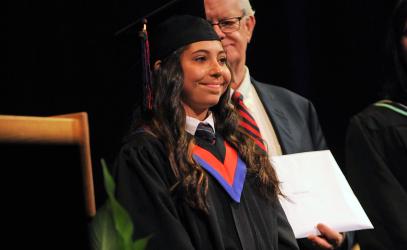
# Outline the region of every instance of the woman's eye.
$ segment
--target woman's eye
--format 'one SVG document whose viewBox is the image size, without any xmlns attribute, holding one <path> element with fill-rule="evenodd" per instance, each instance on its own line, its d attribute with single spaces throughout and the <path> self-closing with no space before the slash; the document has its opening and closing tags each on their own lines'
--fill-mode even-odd
<svg viewBox="0 0 407 250">
<path fill-rule="evenodd" d="M 227 58 L 225 57 L 223 57 L 219 59 L 219 63 L 222 64 L 226 64 L 227 62 Z"/>
<path fill-rule="evenodd" d="M 206 57 L 202 56 L 194 58 L 194 61 L 201 62 L 202 62 L 206 61 Z"/>
</svg>

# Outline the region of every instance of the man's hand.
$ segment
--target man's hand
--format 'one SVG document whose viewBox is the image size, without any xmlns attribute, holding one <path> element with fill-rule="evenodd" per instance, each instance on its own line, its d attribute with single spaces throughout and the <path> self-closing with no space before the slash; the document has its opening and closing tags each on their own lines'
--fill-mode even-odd
<svg viewBox="0 0 407 250">
<path fill-rule="evenodd" d="M 344 241 L 345 238 L 343 234 L 339 233 L 325 225 L 321 223 L 317 225 L 317 228 L 321 234 L 320 236 L 313 235 L 309 235 L 308 238 L 312 243 L 322 249 L 328 249 L 332 250 L 337 248 L 341 246 Z"/>
</svg>

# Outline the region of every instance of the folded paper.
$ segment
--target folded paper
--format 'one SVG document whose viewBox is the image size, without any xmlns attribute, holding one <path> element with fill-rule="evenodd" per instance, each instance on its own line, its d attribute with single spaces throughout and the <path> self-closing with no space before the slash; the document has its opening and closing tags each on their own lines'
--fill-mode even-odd
<svg viewBox="0 0 407 250">
<path fill-rule="evenodd" d="M 329 150 L 325 150 L 272 157 L 272 161 L 281 183 L 282 192 L 286 197 L 280 197 L 280 202 L 293 229 L 296 238 L 302 238 L 306 237 L 310 234 L 319 234 L 316 225 L 322 223 L 339 232 L 353 231 L 374 228 L 340 169 L 334 158 Z"/>
</svg>

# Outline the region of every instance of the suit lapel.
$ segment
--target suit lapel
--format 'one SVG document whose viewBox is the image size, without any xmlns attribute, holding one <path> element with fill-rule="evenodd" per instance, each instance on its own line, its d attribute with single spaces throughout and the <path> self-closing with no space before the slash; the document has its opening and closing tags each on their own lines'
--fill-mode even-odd
<svg viewBox="0 0 407 250">
<path fill-rule="evenodd" d="M 276 99 L 271 91 L 265 88 L 262 84 L 251 78 L 251 81 L 257 92 L 259 96 L 260 100 L 265 108 L 279 141 L 283 154 L 289 153 L 290 149 L 290 145 L 293 145 L 294 141 L 291 135 L 291 128 L 290 123 L 288 119 Z"/>
</svg>

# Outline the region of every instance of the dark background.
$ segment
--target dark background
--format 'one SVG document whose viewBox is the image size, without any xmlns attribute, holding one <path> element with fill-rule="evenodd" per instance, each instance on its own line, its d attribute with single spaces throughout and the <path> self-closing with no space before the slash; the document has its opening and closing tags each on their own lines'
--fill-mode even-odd
<svg viewBox="0 0 407 250">
<path fill-rule="evenodd" d="M 8 245 L 10 249 L 73 250 L 90 250 L 90 239 L 87 230 L 87 224 L 90 220 L 85 213 L 84 189 L 81 184 L 82 171 L 79 156 L 80 148 L 75 145 L 47 144 L 21 144 L 0 142 L 0 150 L 3 181 L 0 185 L 0 192 L 2 199 L 2 227 L 6 229 L 1 242 Z"/>
<path fill-rule="evenodd" d="M 97 204 L 103 202 L 104 195 L 101 186 L 101 173 L 99 160 L 104 157 L 110 165 L 131 122 L 132 110 L 139 100 L 137 60 L 138 52 L 136 32 L 114 37 L 114 32 L 160 5 L 162 1 L 134 1 L 122 0 L 106 2 L 93 0 L 69 1 L 65 0 L 43 1 L 21 0 L 8 3 L 8 10 L 6 18 L 6 32 L 1 35 L 7 45 L 4 52 L 6 56 L 5 71 L 0 81 L 0 113 L 5 114 L 45 116 L 83 111 L 89 112 L 90 131 Z M 257 80 L 283 86 L 310 99 L 316 107 L 325 136 L 336 159 L 342 166 L 346 128 L 350 117 L 369 104 L 377 100 L 382 78 L 383 52 L 387 20 L 396 0 L 346 0 L 338 1 L 304 0 L 264 1 L 255 0 L 251 2 L 256 12 L 257 26 L 249 49 L 248 62 L 251 73 Z"/>
</svg>

